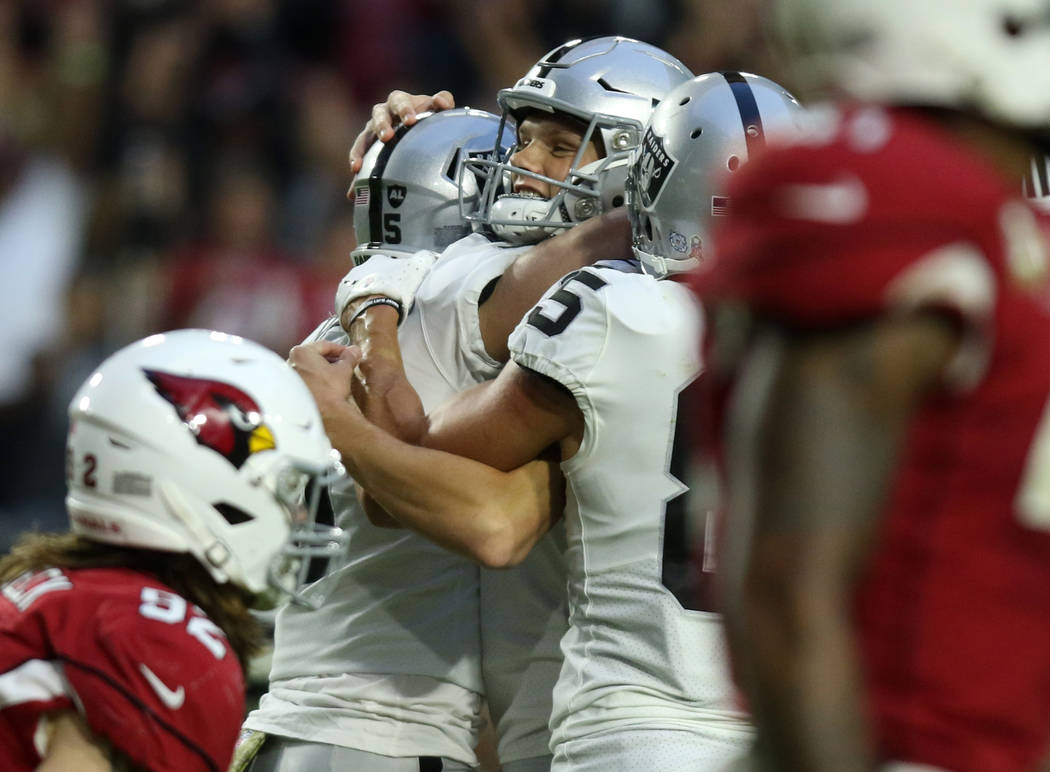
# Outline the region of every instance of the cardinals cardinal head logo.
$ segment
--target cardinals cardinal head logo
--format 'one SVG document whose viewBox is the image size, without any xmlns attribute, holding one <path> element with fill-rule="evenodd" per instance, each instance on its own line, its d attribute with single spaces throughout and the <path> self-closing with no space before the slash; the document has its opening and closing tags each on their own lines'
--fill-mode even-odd
<svg viewBox="0 0 1050 772">
<path fill-rule="evenodd" d="M 276 447 L 272 431 L 262 421 L 261 412 L 256 402 L 243 391 L 229 384 L 211 380 L 180 376 L 153 370 L 143 370 L 160 395 L 173 405 L 179 416 L 194 436 L 198 444 L 210 448 L 224 457 L 238 470 L 252 454 Z"/>
</svg>

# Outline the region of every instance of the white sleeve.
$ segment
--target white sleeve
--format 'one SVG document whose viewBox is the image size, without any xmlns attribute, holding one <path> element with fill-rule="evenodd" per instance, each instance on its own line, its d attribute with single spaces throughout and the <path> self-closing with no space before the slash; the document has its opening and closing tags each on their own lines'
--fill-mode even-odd
<svg viewBox="0 0 1050 772">
<path fill-rule="evenodd" d="M 480 235 L 473 235 L 453 244 L 441 256 L 417 292 L 416 309 L 431 356 L 442 370 L 447 381 L 458 391 L 497 375 L 503 365 L 488 354 L 481 336 L 479 316 L 479 303 L 483 295 L 525 248 L 513 248 L 490 242 Z"/>
<path fill-rule="evenodd" d="M 518 364 L 558 381 L 579 398 L 584 394 L 592 372 L 601 358 L 609 326 L 606 291 L 610 272 L 591 268 L 571 272 L 548 291 L 516 328 L 509 339 L 511 358 Z"/>
</svg>

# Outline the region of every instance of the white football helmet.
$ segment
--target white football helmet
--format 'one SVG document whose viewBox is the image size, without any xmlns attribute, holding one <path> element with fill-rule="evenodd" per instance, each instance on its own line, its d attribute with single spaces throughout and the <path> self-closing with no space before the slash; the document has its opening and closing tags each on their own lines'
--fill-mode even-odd
<svg viewBox="0 0 1050 772">
<path fill-rule="evenodd" d="M 460 203 L 461 195 L 469 202 L 476 201 L 479 185 L 474 175 L 463 171 L 463 162 L 468 158 L 489 157 L 497 146 L 500 121 L 493 113 L 467 108 L 460 108 L 432 114 L 425 112 L 413 126 L 400 125 L 391 141 L 374 143 L 365 155 L 362 168 L 352 183 L 355 231 L 358 245 L 351 255 L 357 266 L 373 254 L 411 254 L 423 249 L 439 251 L 471 232 L 471 226 L 461 218 Z"/>
<path fill-rule="evenodd" d="M 1048 0 L 799 0 L 780 0 L 772 5 L 777 36 L 791 58 L 800 86 L 829 87 L 861 99 L 893 103 L 973 109 L 998 122 L 1023 128 L 1047 131 L 1050 124 L 1050 8 Z"/>
<path fill-rule="evenodd" d="M 1050 212 L 1050 156 L 1045 155 L 1032 158 L 1029 174 L 1025 177 L 1023 185 L 1024 194 L 1030 199 L 1035 206 L 1044 211 Z"/>
<path fill-rule="evenodd" d="M 728 177 L 769 140 L 786 139 L 801 131 L 803 111 L 796 99 L 782 87 L 767 78 L 745 73 L 727 72 L 701 75 L 675 88 L 654 111 L 627 181 L 628 209 L 632 225 L 634 252 L 646 272 L 657 277 L 693 269 L 700 262 L 707 245 L 713 218 L 727 213 L 729 202 L 725 189 Z"/>
<path fill-rule="evenodd" d="M 308 481 L 326 484 L 343 477 L 343 469 L 326 436 L 317 408 L 303 381 L 279 356 L 257 344 L 234 336 L 202 330 L 176 330 L 135 342 L 107 358 L 76 393 L 69 408 L 70 430 L 67 445 L 67 505 L 73 531 L 93 540 L 132 547 L 193 555 L 219 583 L 230 582 L 258 595 L 272 586 L 303 603 L 299 589 L 314 558 L 329 558 L 342 554 L 347 539 L 339 529 L 313 523 L 316 501 L 302 502 Z"/>
<path fill-rule="evenodd" d="M 514 87 L 499 91 L 498 102 L 504 115 L 500 135 L 513 130 L 512 123 L 533 110 L 567 115 L 579 120 L 585 127 L 580 148 L 565 179 L 558 181 L 510 164 L 506 153 L 496 159 L 467 162 L 486 180 L 477 206 L 465 201 L 463 217 L 477 226 L 488 226 L 500 238 L 515 243 L 531 243 L 624 203 L 624 182 L 631 152 L 640 143 L 643 128 L 653 109 L 670 90 L 692 76 L 683 64 L 660 48 L 625 37 L 611 36 L 570 41 L 546 54 Z M 559 191 L 549 200 L 509 193 L 511 174 L 542 180 Z M 579 161 L 591 141 L 596 139 L 605 157 L 580 167 Z"/>
</svg>

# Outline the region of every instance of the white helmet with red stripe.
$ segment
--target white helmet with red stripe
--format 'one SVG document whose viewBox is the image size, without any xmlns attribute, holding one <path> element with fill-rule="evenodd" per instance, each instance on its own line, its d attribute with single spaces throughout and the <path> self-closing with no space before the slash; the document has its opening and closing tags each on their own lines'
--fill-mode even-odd
<svg viewBox="0 0 1050 772">
<path fill-rule="evenodd" d="M 789 54 L 800 86 L 830 87 L 863 100 L 973 110 L 994 121 L 1019 128 L 1050 133 L 1050 0 L 780 0 L 772 5 L 777 35 Z"/>
</svg>

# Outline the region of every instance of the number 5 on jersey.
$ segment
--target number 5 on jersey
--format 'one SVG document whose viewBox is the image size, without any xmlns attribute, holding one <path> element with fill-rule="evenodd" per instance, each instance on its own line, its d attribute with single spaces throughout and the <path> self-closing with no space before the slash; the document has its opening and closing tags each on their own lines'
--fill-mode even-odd
<svg viewBox="0 0 1050 772">
<path fill-rule="evenodd" d="M 559 314 L 552 318 L 544 314 L 541 306 L 535 307 L 529 314 L 526 321 L 531 326 L 552 337 L 563 332 L 582 309 L 582 304 L 579 295 L 567 289 L 566 285 L 575 280 L 596 291 L 607 284 L 601 277 L 585 269 L 581 269 L 568 274 L 559 281 L 560 288 L 551 295 L 549 300 L 559 304 L 564 307 Z"/>
</svg>

